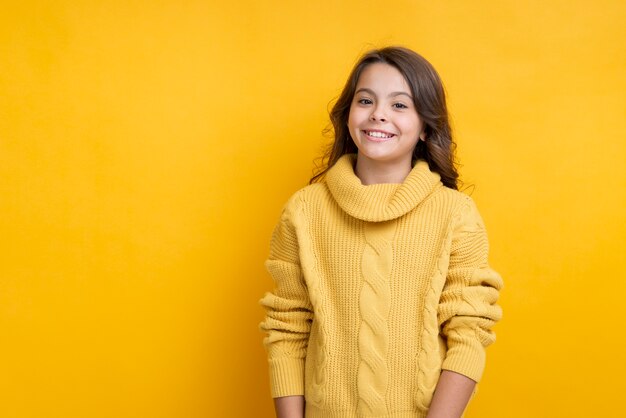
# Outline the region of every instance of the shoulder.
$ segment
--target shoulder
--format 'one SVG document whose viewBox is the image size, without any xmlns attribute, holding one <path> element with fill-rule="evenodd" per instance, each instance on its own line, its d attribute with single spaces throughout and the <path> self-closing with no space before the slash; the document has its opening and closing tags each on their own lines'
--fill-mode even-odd
<svg viewBox="0 0 626 418">
<path fill-rule="evenodd" d="M 484 229 L 484 223 L 475 200 L 470 196 L 460 191 L 443 186 L 440 192 L 445 194 L 446 198 L 451 200 L 452 206 L 452 224 L 458 228 L 460 227 L 464 229 Z"/>
<path fill-rule="evenodd" d="M 321 199 L 328 196 L 329 192 L 327 185 L 323 182 L 306 185 L 297 190 L 290 196 L 284 206 L 292 209 L 299 208 L 318 202 Z"/>
<path fill-rule="evenodd" d="M 298 189 L 290 195 L 283 205 L 281 211 L 281 220 L 298 218 L 299 214 L 304 212 L 304 208 L 320 200 L 320 197 L 325 195 L 329 192 L 327 186 L 323 183 L 312 183 L 314 184 L 309 184 Z"/>
</svg>

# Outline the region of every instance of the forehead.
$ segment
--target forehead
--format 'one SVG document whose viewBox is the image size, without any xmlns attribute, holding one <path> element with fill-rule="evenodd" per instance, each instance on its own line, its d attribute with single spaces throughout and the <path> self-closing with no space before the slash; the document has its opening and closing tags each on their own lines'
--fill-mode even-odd
<svg viewBox="0 0 626 418">
<path fill-rule="evenodd" d="M 357 82 L 357 89 L 364 87 L 374 90 L 387 91 L 403 91 L 410 94 L 410 89 L 408 84 L 404 77 L 397 68 L 385 63 L 374 63 L 365 67 L 362 71 Z"/>
</svg>

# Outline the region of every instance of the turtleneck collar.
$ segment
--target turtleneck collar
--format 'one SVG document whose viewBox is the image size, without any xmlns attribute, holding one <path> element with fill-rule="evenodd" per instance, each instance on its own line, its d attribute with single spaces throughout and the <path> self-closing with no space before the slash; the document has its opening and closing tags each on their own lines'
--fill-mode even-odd
<svg viewBox="0 0 626 418">
<path fill-rule="evenodd" d="M 425 160 L 418 160 L 402 183 L 384 183 L 363 185 L 359 177 L 355 174 L 354 167 L 357 157 L 357 153 L 348 153 L 341 156 L 337 161 L 326 173 L 325 181 L 332 195 L 342 209 L 350 215 L 361 220 L 378 222 L 394 219 L 405 214 L 414 208 L 436 188 L 441 185 L 439 174 L 430 171 L 428 164 Z"/>
</svg>

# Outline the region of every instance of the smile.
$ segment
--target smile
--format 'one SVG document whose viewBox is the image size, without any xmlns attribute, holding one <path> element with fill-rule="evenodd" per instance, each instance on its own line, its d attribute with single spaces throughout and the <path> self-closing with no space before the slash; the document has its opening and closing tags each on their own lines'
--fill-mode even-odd
<svg viewBox="0 0 626 418">
<path fill-rule="evenodd" d="M 381 131 L 370 131 L 367 130 L 363 131 L 367 136 L 376 140 L 384 140 L 389 139 L 395 136 L 394 134 Z"/>
</svg>

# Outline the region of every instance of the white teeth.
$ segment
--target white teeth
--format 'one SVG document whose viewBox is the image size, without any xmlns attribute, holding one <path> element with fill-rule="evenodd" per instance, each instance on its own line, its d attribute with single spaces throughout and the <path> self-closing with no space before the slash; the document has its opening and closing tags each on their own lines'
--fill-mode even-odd
<svg viewBox="0 0 626 418">
<path fill-rule="evenodd" d="M 394 135 L 389 135 L 379 132 L 373 132 L 369 131 L 371 132 L 367 132 L 368 135 L 373 137 L 382 138 L 389 138 L 393 136 Z"/>
</svg>

